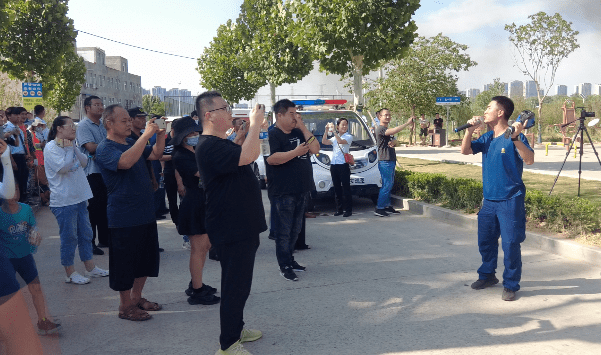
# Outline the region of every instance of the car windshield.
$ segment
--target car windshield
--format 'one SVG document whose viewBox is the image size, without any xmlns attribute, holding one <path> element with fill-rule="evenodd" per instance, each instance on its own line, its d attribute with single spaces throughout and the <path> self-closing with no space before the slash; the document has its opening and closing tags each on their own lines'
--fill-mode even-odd
<svg viewBox="0 0 601 355">
<path fill-rule="evenodd" d="M 333 149 L 332 145 L 325 145 L 321 144 L 322 137 L 327 123 L 334 123 L 340 118 L 347 118 L 349 125 L 348 133 L 353 134 L 353 141 L 349 150 L 362 150 L 375 145 L 375 144 L 361 118 L 358 117 L 354 112 L 348 111 L 310 111 L 306 112 L 300 111 L 301 115 L 306 127 L 313 133 L 320 144 L 322 150 L 331 150 Z"/>
</svg>

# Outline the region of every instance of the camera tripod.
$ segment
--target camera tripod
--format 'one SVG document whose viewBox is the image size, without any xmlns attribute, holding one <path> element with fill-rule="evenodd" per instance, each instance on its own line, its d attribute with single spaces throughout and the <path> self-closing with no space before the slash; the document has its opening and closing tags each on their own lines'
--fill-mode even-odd
<svg viewBox="0 0 601 355">
<path fill-rule="evenodd" d="M 580 197 L 581 177 L 581 173 L 582 157 L 584 153 L 583 149 L 584 143 L 583 136 L 585 132 L 588 138 L 588 139 L 601 167 L 601 161 L 586 127 L 584 122 L 587 117 L 594 117 L 596 113 L 592 112 L 586 112 L 582 107 L 581 116 L 573 121 L 565 124 L 561 126 L 563 128 L 571 124 L 577 120 L 580 121 L 579 127 L 572 140 L 575 143 L 577 137 L 580 133 L 580 151 L 578 175 L 578 197 Z M 552 191 L 567 160 L 571 150 L 574 144 L 570 144 L 563 163 L 559 171 L 552 187 L 549 193 L 551 196 Z"/>
</svg>

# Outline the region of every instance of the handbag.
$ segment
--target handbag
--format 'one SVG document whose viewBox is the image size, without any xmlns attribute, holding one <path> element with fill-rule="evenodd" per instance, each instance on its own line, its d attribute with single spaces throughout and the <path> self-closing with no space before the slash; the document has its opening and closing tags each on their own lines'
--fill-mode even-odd
<svg viewBox="0 0 601 355">
<path fill-rule="evenodd" d="M 354 165 L 355 163 L 353 155 L 352 155 L 348 153 L 344 153 L 345 164 L 346 163 L 350 165 Z"/>
</svg>

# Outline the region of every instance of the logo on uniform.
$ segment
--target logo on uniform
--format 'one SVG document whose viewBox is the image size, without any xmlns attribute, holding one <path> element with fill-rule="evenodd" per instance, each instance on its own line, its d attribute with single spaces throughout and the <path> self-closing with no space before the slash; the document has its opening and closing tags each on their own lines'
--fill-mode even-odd
<svg viewBox="0 0 601 355">
<path fill-rule="evenodd" d="M 505 153 L 505 148 L 502 148 L 501 152 L 502 154 Z"/>
</svg>

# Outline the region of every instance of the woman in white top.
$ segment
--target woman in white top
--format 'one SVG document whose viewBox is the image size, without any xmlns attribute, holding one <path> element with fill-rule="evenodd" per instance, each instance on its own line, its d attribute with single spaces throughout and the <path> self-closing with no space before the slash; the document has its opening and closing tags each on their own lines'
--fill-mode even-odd
<svg viewBox="0 0 601 355">
<path fill-rule="evenodd" d="M 48 142 L 44 149 L 45 169 L 51 193 L 49 205 L 59 225 L 61 244 L 61 264 L 65 267 L 66 274 L 65 283 L 84 284 L 91 282 L 89 277 L 104 277 L 109 275 L 108 271 L 97 267 L 92 259 L 92 231 L 87 208 L 87 200 L 93 197 L 83 169 L 88 164 L 88 158 L 78 149 L 74 147 L 76 135 L 76 127 L 69 116 L 59 116 L 54 121 L 48 137 Z M 74 270 L 74 256 L 76 247 L 79 247 L 79 255 L 86 268 L 85 277 Z"/>
<path fill-rule="evenodd" d="M 347 118 L 339 118 L 337 121 L 337 130 L 333 129 L 334 123 L 329 123 L 326 128 L 326 131 L 322 137 L 322 144 L 327 145 L 333 145 L 333 151 L 330 168 L 332 180 L 335 192 L 337 210 L 333 216 L 343 215 L 343 217 L 348 217 L 352 215 L 352 197 L 350 185 L 350 166 L 345 161 L 344 153 L 349 153 L 350 146 L 353 140 L 353 136 L 347 132 L 349 124 Z M 333 137 L 328 138 L 328 129 L 332 131 Z"/>
</svg>

